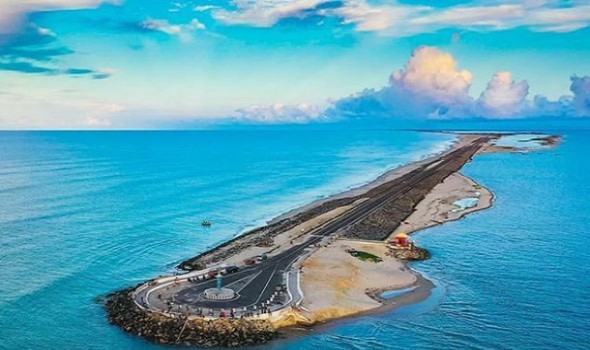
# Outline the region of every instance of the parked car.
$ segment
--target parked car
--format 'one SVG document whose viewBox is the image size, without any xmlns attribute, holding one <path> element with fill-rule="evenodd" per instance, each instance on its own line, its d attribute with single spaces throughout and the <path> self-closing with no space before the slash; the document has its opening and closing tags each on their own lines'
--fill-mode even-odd
<svg viewBox="0 0 590 350">
<path fill-rule="evenodd" d="M 207 274 L 208 278 L 214 278 L 221 272 L 218 270 L 213 270 L 215 271 L 211 271 Z"/>
<path fill-rule="evenodd" d="M 239 267 L 235 266 L 230 266 L 226 268 L 226 272 L 229 273 L 234 273 L 239 271 Z"/>
<path fill-rule="evenodd" d="M 259 255 L 258 258 L 260 261 L 263 261 L 267 259 L 267 255 L 263 253 L 264 254 Z"/>
</svg>

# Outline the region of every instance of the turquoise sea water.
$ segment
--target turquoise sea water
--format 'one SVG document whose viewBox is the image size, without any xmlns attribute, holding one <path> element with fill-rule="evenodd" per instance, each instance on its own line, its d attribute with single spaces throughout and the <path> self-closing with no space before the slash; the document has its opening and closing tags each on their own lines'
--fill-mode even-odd
<svg viewBox="0 0 590 350">
<path fill-rule="evenodd" d="M 452 138 L 447 135 L 386 131 L 247 131 L 72 133 L 0 133 L 0 349 L 161 349 L 109 325 L 95 297 L 171 270 L 178 261 L 198 253 L 276 215 L 318 198 L 368 181 L 390 168 L 444 148 Z M 582 156 L 590 151 L 590 132 L 567 131 L 565 142 L 555 150 L 525 154 L 494 154 L 482 156 L 466 166 L 465 173 L 495 192 L 497 201 L 492 209 L 470 215 L 466 219 L 424 231 L 415 238 L 434 253 L 431 260 L 414 266 L 438 283 L 434 295 L 424 303 L 381 314 L 351 319 L 316 329 L 303 336 L 273 343 L 268 347 L 278 349 L 410 349 L 470 348 L 479 349 L 585 349 L 590 342 L 590 308 L 586 305 L 590 294 L 590 230 L 587 221 L 590 217 L 590 158 Z M 211 230 L 199 226 L 205 217 L 215 223 Z"/>
<path fill-rule="evenodd" d="M 172 272 L 177 262 L 197 254 L 277 215 L 316 199 L 371 180 L 392 167 L 415 160 L 448 147 L 453 138 L 447 135 L 378 131 L 297 131 L 109 132 L 0 133 L 0 300 L 0 348 L 15 349 L 124 349 L 150 347 L 140 339 L 130 336 L 107 324 L 102 307 L 94 301 L 96 297 L 160 274 Z M 211 230 L 200 226 L 205 218 L 215 223 Z"/>
</svg>

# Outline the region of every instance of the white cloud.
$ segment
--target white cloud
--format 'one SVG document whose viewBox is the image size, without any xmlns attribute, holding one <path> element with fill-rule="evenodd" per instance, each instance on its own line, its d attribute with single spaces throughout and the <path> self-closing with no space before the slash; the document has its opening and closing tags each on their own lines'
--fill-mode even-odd
<svg viewBox="0 0 590 350">
<path fill-rule="evenodd" d="M 566 32 L 590 26 L 590 5 L 575 1 L 570 7 L 563 7 L 560 3 L 553 1 L 499 1 L 492 3 L 461 5 L 444 9 L 428 7 L 393 5 L 370 5 L 364 0 L 351 0 L 339 12 L 345 15 L 346 21 L 356 24 L 357 31 L 376 31 L 391 35 L 407 35 L 430 32 L 445 28 L 453 28 L 479 30 L 504 30 L 523 26 L 535 31 L 545 31 Z M 358 2 L 364 4 L 365 11 L 363 15 L 357 14 L 351 17 L 347 12 L 347 8 L 354 7 L 358 8 Z M 368 15 L 372 13 L 380 15 Z"/>
<path fill-rule="evenodd" d="M 193 10 L 196 12 L 203 12 L 219 8 L 218 6 L 210 5 L 202 5 L 198 6 L 195 6 Z"/>
<path fill-rule="evenodd" d="M 408 29 L 407 24 L 408 19 L 430 10 L 429 7 L 422 6 L 392 5 L 387 5 L 375 6 L 368 3 L 364 0 L 347 0 L 342 7 L 334 10 L 334 15 L 343 18 L 343 24 L 353 24 L 358 31 L 386 31 L 391 34 L 400 35 L 406 34 Z"/>
<path fill-rule="evenodd" d="M 205 25 L 198 20 L 196 19 L 192 19 L 190 23 L 189 21 L 189 26 L 195 29 L 200 30 L 204 30 L 206 29 Z"/>
<path fill-rule="evenodd" d="M 191 34 L 196 30 L 204 30 L 206 29 L 205 25 L 196 19 L 192 19 L 189 23 L 185 24 L 171 24 L 169 21 L 160 19 L 151 19 L 143 21 L 140 25 L 141 27 L 148 30 L 161 32 L 173 36 L 179 36 L 182 40 L 187 41 L 191 39 Z"/>
<path fill-rule="evenodd" d="M 586 76 L 580 77 L 575 76 L 571 78 L 571 84 L 570 89 L 574 95 L 573 102 L 574 107 L 575 105 L 576 114 L 580 116 L 590 116 L 590 76 Z"/>
<path fill-rule="evenodd" d="M 472 74 L 466 70 L 458 70 L 456 61 L 450 54 L 442 52 L 434 47 L 421 46 L 415 50 L 403 69 L 395 71 L 390 78 L 391 85 L 409 93 L 423 96 L 443 105 L 451 105 L 469 99 L 468 95 L 469 89 L 472 83 Z"/>
<path fill-rule="evenodd" d="M 571 91 L 574 97 L 564 96 L 556 101 L 551 101 L 542 96 L 535 96 L 532 101 L 527 100 L 529 89 L 527 81 L 515 82 L 510 72 L 499 72 L 495 74 L 477 100 L 470 97 L 469 92 L 473 75 L 468 71 L 458 69 L 455 59 L 449 54 L 432 47 L 420 47 L 415 50 L 403 69 L 397 71 L 392 74 L 389 85 L 378 90 L 368 89 L 345 98 L 334 101 L 332 105 L 324 114 L 333 117 L 360 117 L 364 116 L 383 117 L 391 117 L 404 119 L 451 118 L 463 118 L 476 117 L 497 119 L 502 118 L 583 116 L 590 116 L 590 77 L 572 77 Z"/>
<path fill-rule="evenodd" d="M 571 1 L 567 5 L 555 0 L 536 0 L 520 1 L 514 0 L 476 1 L 472 3 L 444 8 L 404 4 L 393 1 L 376 3 L 365 0 L 344 0 L 340 6 L 334 6 L 321 10 L 322 15 L 342 19 L 342 24 L 349 24 L 359 31 L 377 32 L 385 35 L 404 36 L 435 31 L 446 28 L 481 30 L 501 30 L 525 26 L 535 31 L 567 32 L 590 26 L 590 4 L 584 1 Z M 199 11 L 211 10 L 214 18 L 226 24 L 235 25 L 247 25 L 259 27 L 271 27 L 282 19 L 299 16 L 305 11 L 313 10 L 329 0 L 234 0 L 232 9 L 215 8 L 208 6 L 197 6 Z"/>
<path fill-rule="evenodd" d="M 303 103 L 296 105 L 285 105 L 278 103 L 270 106 L 253 106 L 242 109 L 238 109 L 236 119 L 265 123 L 302 123 L 314 120 L 318 120 L 323 118 L 322 110 L 320 107 Z"/>
<path fill-rule="evenodd" d="M 519 116 L 525 107 L 526 103 L 526 99 L 529 89 L 529 84 L 525 81 L 517 83 L 513 80 L 511 73 L 505 71 L 495 73 L 478 100 L 478 105 L 481 115 L 495 117 L 503 118 Z"/>
<path fill-rule="evenodd" d="M 249 25 L 257 27 L 270 27 L 277 23 L 280 19 L 296 16 L 303 10 L 312 9 L 322 3 L 327 2 L 324 0 L 235 0 L 231 3 L 236 7 L 232 10 L 216 9 L 212 12 L 214 18 L 224 23 L 234 25 Z"/>
<path fill-rule="evenodd" d="M 446 118 L 466 116 L 471 108 L 474 100 L 468 95 L 472 82 L 472 74 L 468 71 L 458 69 L 456 60 L 449 54 L 432 47 L 423 46 L 414 50 L 410 58 L 403 68 L 394 72 L 390 77 L 388 86 L 378 90 L 366 90 L 335 102 L 327 114 L 343 116 L 363 113 L 404 118 Z"/>
<path fill-rule="evenodd" d="M 25 21 L 25 17 L 27 13 L 38 11 L 76 10 L 81 9 L 94 8 L 104 3 L 118 4 L 121 0 L 0 0 L 0 34 L 2 34 L 18 32 Z"/>
</svg>

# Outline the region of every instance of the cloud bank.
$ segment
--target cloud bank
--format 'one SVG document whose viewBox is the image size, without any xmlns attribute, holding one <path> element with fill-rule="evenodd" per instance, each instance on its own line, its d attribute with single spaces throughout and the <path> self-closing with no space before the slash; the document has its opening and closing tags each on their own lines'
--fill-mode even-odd
<svg viewBox="0 0 590 350">
<path fill-rule="evenodd" d="M 388 86 L 377 90 L 369 89 L 336 101 L 324 113 L 331 116 L 354 116 L 367 115 L 383 117 L 412 118 L 468 118 L 472 117 L 496 119 L 536 117 L 577 117 L 590 116 L 590 76 L 572 77 L 570 89 L 572 96 L 563 96 L 555 102 L 539 95 L 528 100 L 529 85 L 526 80 L 515 82 L 510 72 L 502 71 L 494 74 L 484 90 L 476 100 L 469 96 L 473 74 L 466 70 L 458 70 L 456 60 L 449 54 L 432 47 L 421 46 L 415 50 L 403 69 L 394 72 L 390 78 Z"/>
<path fill-rule="evenodd" d="M 574 95 L 572 103 L 575 107 L 578 114 L 582 116 L 590 116 L 590 76 L 579 77 L 575 76 L 571 78 L 571 84 L 570 89 Z"/>
<path fill-rule="evenodd" d="M 305 123 L 314 120 L 319 120 L 323 118 L 322 109 L 317 106 L 306 104 L 304 103 L 296 105 L 285 105 L 278 103 L 270 106 L 251 106 L 247 108 L 238 109 L 234 118 L 239 121 L 247 121 L 261 123 Z"/>
<path fill-rule="evenodd" d="M 230 9 L 216 8 L 210 9 L 214 18 L 228 25 L 248 25 L 258 27 L 272 27 L 284 19 L 305 17 L 310 11 L 322 16 L 339 19 L 341 24 L 353 26 L 357 31 L 368 32 L 377 32 L 384 35 L 403 36 L 436 31 L 448 27 L 473 30 L 502 30 L 520 27 L 526 27 L 533 31 L 554 32 L 568 32 L 590 26 L 590 5 L 587 1 L 577 0 L 565 2 L 554 0 L 536 0 L 522 1 L 510 0 L 480 1 L 448 7 L 437 7 L 399 3 L 395 1 L 379 2 L 364 0 L 344 0 L 340 1 L 318 0 L 234 0 Z"/>
<path fill-rule="evenodd" d="M 571 96 L 563 96 L 556 101 L 550 101 L 546 97 L 538 95 L 529 100 L 529 83 L 525 80 L 516 83 L 510 72 L 501 71 L 494 74 L 484 90 L 476 100 L 469 95 L 473 78 L 472 73 L 467 70 L 459 68 L 456 60 L 448 53 L 443 52 L 434 47 L 422 46 L 415 49 L 404 67 L 392 73 L 387 86 L 380 89 L 367 89 L 344 98 L 329 102 L 328 108 L 323 109 L 305 104 L 297 106 L 285 106 L 280 104 L 265 107 L 257 106 L 238 110 L 239 119 L 260 122 L 301 122 L 317 120 L 332 120 L 368 117 L 407 119 L 440 119 L 473 118 L 500 119 L 538 117 L 581 117 L 590 116 L 590 76 L 579 77 L 575 76 L 571 78 Z"/>
<path fill-rule="evenodd" d="M 221 8 L 213 9 L 212 14 L 213 18 L 226 24 L 235 25 L 248 25 L 256 27 L 270 27 L 274 25 L 282 19 L 297 17 L 303 13 L 329 1 L 323 0 L 235 0 L 233 2 L 234 8 L 229 10 Z"/>
<path fill-rule="evenodd" d="M 508 117 L 520 115 L 526 107 L 526 98 L 528 94 L 529 88 L 527 81 L 522 81 L 518 83 L 514 81 L 510 72 L 503 71 L 495 73 L 480 97 L 477 106 L 481 114 L 489 116 L 502 117 Z"/>
<path fill-rule="evenodd" d="M 347 116 L 356 115 L 365 111 L 376 116 L 406 118 L 417 116 L 436 118 L 447 118 L 464 116 L 469 113 L 469 109 L 473 104 L 473 99 L 468 95 L 472 82 L 472 75 L 469 71 L 458 69 L 456 60 L 449 54 L 432 47 L 422 46 L 415 50 L 403 69 L 397 70 L 390 76 L 389 85 L 379 90 L 369 89 L 345 98 L 335 101 L 333 106 L 326 112 L 331 115 Z"/>
</svg>

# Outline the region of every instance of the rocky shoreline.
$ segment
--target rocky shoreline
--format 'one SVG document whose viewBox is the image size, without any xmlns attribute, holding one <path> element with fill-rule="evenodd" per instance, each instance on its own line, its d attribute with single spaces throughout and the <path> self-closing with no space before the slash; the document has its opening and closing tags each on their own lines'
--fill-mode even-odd
<svg viewBox="0 0 590 350">
<path fill-rule="evenodd" d="M 138 307 L 132 299 L 131 292 L 137 287 L 131 287 L 107 295 L 103 301 L 108 317 L 109 323 L 118 326 L 127 332 L 144 338 L 154 343 L 161 344 L 171 344 L 188 346 L 215 347 L 235 347 L 261 345 L 279 337 L 279 332 L 276 331 L 268 320 L 237 319 L 223 318 L 212 320 L 201 319 L 171 318 L 160 314 L 149 312 Z"/>
<path fill-rule="evenodd" d="M 414 246 L 413 249 L 403 249 L 393 250 L 391 254 L 394 257 L 399 260 L 406 261 L 421 261 L 429 259 L 431 256 L 428 250 L 420 247 Z"/>
</svg>

